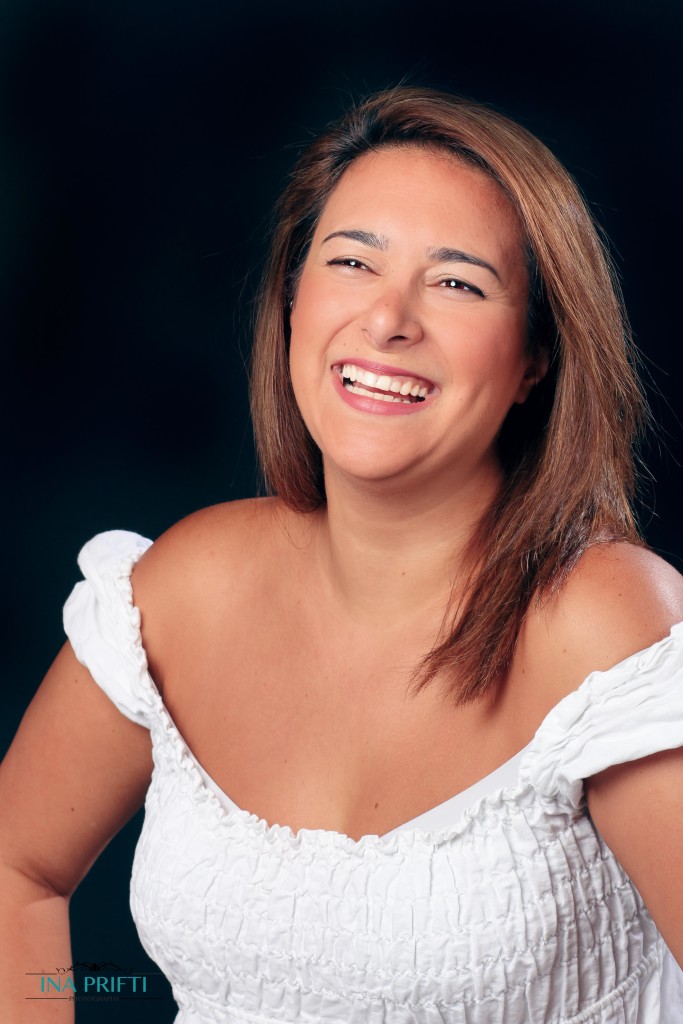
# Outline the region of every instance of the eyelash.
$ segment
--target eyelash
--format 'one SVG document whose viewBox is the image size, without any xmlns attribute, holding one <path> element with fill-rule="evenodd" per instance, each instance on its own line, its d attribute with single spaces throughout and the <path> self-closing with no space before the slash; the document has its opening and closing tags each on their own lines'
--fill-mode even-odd
<svg viewBox="0 0 683 1024">
<path fill-rule="evenodd" d="M 449 276 L 443 278 L 438 281 L 438 285 L 443 285 L 447 282 L 455 282 L 464 287 L 460 288 L 452 288 L 453 291 L 460 290 L 466 290 L 483 298 L 486 298 L 485 293 L 477 287 L 471 284 L 453 276 Z M 369 269 L 366 264 L 356 258 L 350 257 L 345 258 L 337 258 L 327 261 L 327 266 L 336 265 L 345 266 L 354 269 L 362 268 Z"/>
<path fill-rule="evenodd" d="M 485 293 L 477 287 L 454 277 L 447 277 L 442 279 L 438 283 L 442 285 L 447 282 L 453 281 L 460 285 L 465 289 L 485 299 Z M 450 290 L 462 290 L 454 288 Z"/>
<path fill-rule="evenodd" d="M 355 264 L 359 267 L 363 267 L 366 269 L 370 269 L 364 263 L 356 258 L 349 257 L 347 258 L 336 258 L 327 261 L 327 265 L 334 265 L 351 266 L 351 264 Z M 355 269 L 355 267 L 351 267 L 351 269 Z"/>
</svg>

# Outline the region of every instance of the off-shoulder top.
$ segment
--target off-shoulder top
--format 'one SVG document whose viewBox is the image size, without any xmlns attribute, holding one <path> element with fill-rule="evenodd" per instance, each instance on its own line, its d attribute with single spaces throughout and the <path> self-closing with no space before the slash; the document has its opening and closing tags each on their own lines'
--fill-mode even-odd
<svg viewBox="0 0 683 1024">
<path fill-rule="evenodd" d="M 64 627 L 79 660 L 124 715 L 151 730 L 154 766 L 132 870 L 130 906 L 143 946 L 168 977 L 179 1009 L 175 1024 L 322 1024 L 679 1024 L 683 1019 L 683 978 L 641 898 L 589 818 L 582 780 L 610 766 L 683 745 L 683 622 L 664 639 L 606 671 L 596 671 L 551 710 L 528 745 L 517 757 L 467 792 L 384 836 L 366 835 L 357 840 L 333 831 L 272 825 L 234 803 L 203 771 L 175 726 L 148 671 L 130 579 L 132 567 L 152 542 L 131 532 L 111 531 L 89 540 L 78 557 L 85 580 L 77 583 L 64 608 Z"/>
</svg>

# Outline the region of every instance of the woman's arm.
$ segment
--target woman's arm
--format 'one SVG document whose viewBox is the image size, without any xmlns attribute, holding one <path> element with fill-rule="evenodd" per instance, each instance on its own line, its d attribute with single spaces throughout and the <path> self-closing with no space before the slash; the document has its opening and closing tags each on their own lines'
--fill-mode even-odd
<svg viewBox="0 0 683 1024">
<path fill-rule="evenodd" d="M 25 1024 L 46 1020 L 73 1021 L 73 1003 L 53 1000 L 40 1004 L 25 997 L 34 993 L 25 972 L 38 969 L 53 970 L 71 965 L 68 907 L 71 895 L 106 845 L 142 805 L 152 772 L 150 732 L 122 715 L 76 658 L 68 641 L 59 653 L 28 708 L 0 769 L 0 961 L 3 965 L 3 983 L 0 987 L 0 1020 Z"/>
<path fill-rule="evenodd" d="M 683 873 L 681 866 L 683 851 L 683 748 L 661 752 L 636 761 L 611 767 L 586 781 L 586 793 L 591 816 L 598 830 L 637 889 L 678 964 L 683 968 Z"/>
<path fill-rule="evenodd" d="M 547 702 L 540 714 L 577 687 L 594 669 L 604 670 L 667 636 L 673 624 L 683 621 L 683 578 L 672 567 L 649 551 L 626 544 L 600 545 L 588 551 L 558 596 L 535 610 L 524 640 L 537 699 Z M 592 821 L 639 892 L 677 962 L 683 967 L 683 874 L 680 866 L 683 847 L 683 747 L 612 766 L 585 780 L 585 792 Z M 671 679 L 671 687 L 682 685 L 679 680 Z M 680 734 L 683 740 L 683 722 L 679 722 Z"/>
</svg>

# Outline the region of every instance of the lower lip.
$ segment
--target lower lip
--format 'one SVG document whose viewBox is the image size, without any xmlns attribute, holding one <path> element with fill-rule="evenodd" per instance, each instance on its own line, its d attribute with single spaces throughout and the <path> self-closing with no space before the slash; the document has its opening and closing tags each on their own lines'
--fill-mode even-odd
<svg viewBox="0 0 683 1024">
<path fill-rule="evenodd" d="M 374 399 L 353 393 L 344 387 L 340 373 L 332 368 L 333 385 L 340 396 L 348 405 L 359 411 L 386 416 L 405 415 L 411 415 L 421 410 L 430 403 L 430 399 L 435 396 L 427 396 L 423 402 L 390 402 L 380 399 Z"/>
</svg>

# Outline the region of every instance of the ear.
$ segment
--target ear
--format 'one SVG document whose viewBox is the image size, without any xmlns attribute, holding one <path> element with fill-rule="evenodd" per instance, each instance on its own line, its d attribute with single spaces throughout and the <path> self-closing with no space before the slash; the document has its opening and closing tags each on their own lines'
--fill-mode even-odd
<svg viewBox="0 0 683 1024">
<path fill-rule="evenodd" d="M 548 370 L 549 364 L 549 355 L 547 349 L 542 348 L 533 356 L 529 360 L 524 374 L 513 402 L 519 404 L 523 404 L 527 399 L 532 390 L 545 376 Z"/>
</svg>

